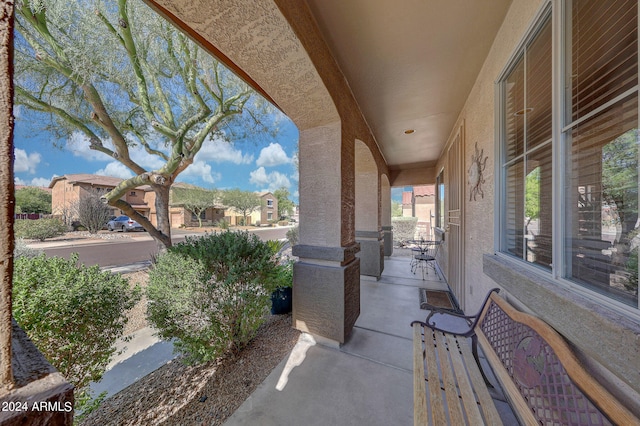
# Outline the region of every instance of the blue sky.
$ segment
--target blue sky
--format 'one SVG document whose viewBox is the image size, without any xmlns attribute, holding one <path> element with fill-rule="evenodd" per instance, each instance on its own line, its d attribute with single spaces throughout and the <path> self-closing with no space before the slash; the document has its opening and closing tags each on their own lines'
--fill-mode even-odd
<svg viewBox="0 0 640 426">
<path fill-rule="evenodd" d="M 298 172 L 293 162 L 294 157 L 297 153 L 299 133 L 294 123 L 282 114 L 279 118 L 279 134 L 274 140 L 266 141 L 262 138 L 234 143 L 218 140 L 209 140 L 198 155 L 195 162 L 179 176 L 178 181 L 190 183 L 201 187 L 222 189 L 235 188 L 251 191 L 273 191 L 284 186 L 290 191 L 292 201 L 298 204 Z M 36 129 L 43 127 L 26 121 L 34 119 L 34 114 L 21 114 L 18 106 L 16 112 L 15 139 L 15 183 L 21 185 L 48 186 L 53 177 L 69 174 L 84 173 L 105 175 L 123 178 L 131 177 L 132 173 L 123 165 L 102 153 L 90 150 L 88 140 L 79 133 L 66 140 L 57 140 L 53 135 Z M 159 166 L 158 160 L 139 149 L 132 149 L 132 157 L 147 167 L 152 169 Z M 401 201 L 403 188 L 392 188 L 392 200 Z"/>
<path fill-rule="evenodd" d="M 246 140 L 236 143 L 231 143 L 221 140 L 208 140 L 195 158 L 195 162 L 179 175 L 178 180 L 207 188 L 216 188 L 220 189 L 235 188 L 252 191 L 273 191 L 283 186 L 288 189 L 294 202 L 298 203 L 298 173 L 292 159 L 296 155 L 299 136 L 298 128 L 283 114 L 277 121 L 280 130 L 276 138 L 265 141 L 264 137 L 254 140 Z M 37 120 L 37 114 L 22 112 L 19 106 L 16 110 L 15 139 L 15 183 L 23 185 L 48 186 L 53 177 L 77 173 L 97 174 L 125 178 L 133 176 L 128 169 L 115 160 L 100 152 L 90 150 L 88 140 L 78 132 L 66 140 L 56 140 L 54 136 L 37 129 L 43 127 L 27 120 Z M 132 152 L 132 158 L 149 169 L 155 169 L 161 164 L 156 157 L 148 155 L 143 150 L 134 148 Z"/>
</svg>

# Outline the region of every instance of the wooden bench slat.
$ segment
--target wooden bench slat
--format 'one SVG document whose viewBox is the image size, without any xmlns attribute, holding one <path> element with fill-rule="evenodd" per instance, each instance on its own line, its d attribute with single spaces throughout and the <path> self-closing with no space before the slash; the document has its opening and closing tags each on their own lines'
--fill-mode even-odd
<svg viewBox="0 0 640 426">
<path fill-rule="evenodd" d="M 424 328 L 425 343 L 424 358 L 426 363 L 430 405 L 433 420 L 433 424 L 442 424 L 447 419 L 442 398 L 442 393 L 439 372 L 433 338 L 433 331 L 428 328 Z M 415 327 L 420 327 L 417 323 Z"/>
<path fill-rule="evenodd" d="M 463 351 L 463 358 L 473 385 L 479 400 L 484 416 L 485 423 L 489 425 L 498 425 L 502 424 L 502 421 L 491 396 L 490 395 L 476 361 L 467 344 L 467 350 Z"/>
<path fill-rule="evenodd" d="M 414 324 L 413 329 L 413 334 L 414 384 L 414 426 L 424 426 L 428 424 L 428 418 L 425 383 L 424 378 L 425 374 L 424 370 L 421 328 L 419 324 Z"/>
<path fill-rule="evenodd" d="M 449 361 L 446 335 L 440 331 L 435 333 L 436 338 L 437 350 L 440 361 L 440 365 L 442 376 L 443 386 L 445 390 L 445 395 L 448 409 L 450 425 L 460 425 L 464 424 L 464 420 L 460 399 L 456 390 L 456 385 L 451 365 Z"/>
<path fill-rule="evenodd" d="M 468 424 L 482 424 L 483 420 L 471 383 L 467 375 L 467 368 L 473 367 L 473 363 L 465 368 L 464 361 L 463 352 L 469 352 L 469 348 L 465 341 L 452 334 L 446 335 L 453 368 L 458 386 L 459 391 L 462 398 L 462 402 L 467 418 Z M 484 382 L 479 385 L 484 387 Z"/>
</svg>

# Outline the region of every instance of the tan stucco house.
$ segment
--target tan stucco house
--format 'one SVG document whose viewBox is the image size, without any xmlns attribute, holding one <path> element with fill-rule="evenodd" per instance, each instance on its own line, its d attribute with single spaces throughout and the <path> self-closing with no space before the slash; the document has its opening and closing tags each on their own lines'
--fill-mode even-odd
<svg viewBox="0 0 640 426">
<path fill-rule="evenodd" d="M 91 194 L 101 196 L 115 188 L 123 179 L 113 177 L 87 174 L 69 174 L 53 178 L 49 186 L 52 196 L 52 214 L 60 216 L 74 221 L 74 217 L 67 217 L 74 212 L 74 208 L 82 198 Z M 149 217 L 153 204 L 150 205 L 144 194 L 151 188 L 140 187 L 129 191 L 123 198 L 144 216 Z M 121 215 L 120 209 L 113 208 L 113 216 Z"/>
<path fill-rule="evenodd" d="M 263 225 L 268 224 L 279 219 L 277 214 L 278 210 L 278 202 L 276 197 L 270 192 L 266 191 L 256 193 L 261 198 L 261 206 L 257 209 L 251 212 L 251 214 L 247 216 L 247 223 L 244 225 Z M 235 226 L 242 222 L 243 216 L 236 209 L 228 208 L 224 211 L 225 219 L 230 224 Z"/>
<path fill-rule="evenodd" d="M 640 413 L 640 308 L 638 295 L 639 161 L 638 1 L 623 0 L 531 0 L 376 2 L 364 0 L 282 0 L 214 2 L 183 0 L 146 0 L 156 10 L 211 52 L 289 116 L 299 130 L 299 160 L 300 224 L 293 287 L 293 326 L 313 335 L 326 345 L 338 346 L 351 338 L 360 312 L 360 278 L 378 279 L 391 253 L 391 187 L 436 185 L 435 237 L 443 241 L 437 262 L 460 307 L 474 314 L 489 290 L 496 287 L 515 308 L 536 315 L 554 328 L 575 352 L 580 364 L 634 414 Z M 2 152 L 11 150 L 11 98 L 4 99 L 0 140 Z M 0 55 L 4 71 L 0 93 L 12 93 L 9 48 Z M 0 200 L 10 200 L 14 180 L 4 172 L 0 173 Z M 11 291 L 9 264 L 0 269 L 4 292 Z M 10 314 L 0 319 L 5 339 L 11 326 Z M 8 154 L 0 156 L 4 170 L 11 170 Z M 0 28 L 7 41 L 11 30 L 5 21 Z M 1 247 L 8 246 L 11 235 L 2 235 Z M 0 230 L 11 228 L 0 220 Z"/>
</svg>

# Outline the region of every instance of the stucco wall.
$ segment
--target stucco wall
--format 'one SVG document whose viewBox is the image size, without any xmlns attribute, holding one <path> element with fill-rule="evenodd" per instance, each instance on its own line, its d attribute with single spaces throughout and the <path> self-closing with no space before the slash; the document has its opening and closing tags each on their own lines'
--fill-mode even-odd
<svg viewBox="0 0 640 426">
<path fill-rule="evenodd" d="M 465 247 L 464 274 L 466 278 L 465 311 L 470 312 L 477 310 L 483 299 L 483 295 L 497 284 L 483 274 L 482 254 L 493 252 L 493 238 L 494 226 L 493 219 L 495 178 L 494 173 L 495 145 L 495 89 L 494 82 L 504 67 L 538 11 L 546 1 L 514 0 L 496 37 L 494 43 L 460 115 L 457 124 L 453 129 L 458 129 L 459 125 L 464 125 L 464 193 Z M 485 183 L 481 186 L 485 196 L 477 196 L 475 201 L 469 201 L 469 188 L 466 172 L 470 165 L 470 160 L 475 151 L 476 142 L 479 150 L 483 151 L 483 157 L 488 157 L 484 173 Z M 449 180 L 444 154 L 436 167 L 437 171 L 445 166 L 445 182 Z M 447 246 L 445 237 L 444 253 Z M 445 203 L 448 207 L 448 201 L 445 196 Z"/>
<path fill-rule="evenodd" d="M 554 296 L 566 292 L 554 284 L 544 283 L 536 277 L 526 277 L 508 264 L 502 264 L 489 261 L 494 250 L 495 154 L 495 81 L 507 63 L 539 11 L 545 5 L 546 1 L 514 0 L 473 88 L 459 117 L 457 126 L 464 125 L 464 169 L 465 271 L 466 288 L 464 300 L 466 313 L 476 312 L 488 290 L 499 285 L 510 301 L 520 309 L 527 310 L 548 322 L 564 336 L 576 350 L 578 356 L 594 376 L 601 380 L 620 399 L 633 409 L 640 410 L 639 398 L 640 382 L 638 376 L 640 369 L 639 332 L 640 326 L 611 311 L 590 309 L 579 296 Z M 472 157 L 476 152 L 476 143 L 479 150 L 484 152 L 481 158 L 488 157 L 484 173 L 483 196 L 479 196 L 473 201 L 469 201 L 470 192 L 466 174 Z M 445 150 L 436 168 L 445 167 L 445 182 L 448 182 Z M 553 314 L 559 312 L 572 312 L 570 318 Z M 445 240 L 444 261 L 447 254 Z M 615 336 L 627 336 L 617 340 Z"/>
</svg>

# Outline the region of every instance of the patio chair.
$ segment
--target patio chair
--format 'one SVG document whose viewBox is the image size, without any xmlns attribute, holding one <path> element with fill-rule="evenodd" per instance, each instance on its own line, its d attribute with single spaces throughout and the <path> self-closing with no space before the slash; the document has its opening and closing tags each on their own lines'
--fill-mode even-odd
<svg viewBox="0 0 640 426">
<path fill-rule="evenodd" d="M 421 269 L 423 281 L 425 278 L 425 272 L 428 276 L 429 268 L 433 269 L 436 276 L 441 279 L 436 269 L 436 264 L 435 266 L 438 251 L 440 247 L 441 241 L 415 241 L 416 246 L 412 248 L 411 272 L 415 274 L 418 269 Z"/>
</svg>

